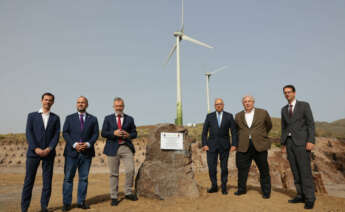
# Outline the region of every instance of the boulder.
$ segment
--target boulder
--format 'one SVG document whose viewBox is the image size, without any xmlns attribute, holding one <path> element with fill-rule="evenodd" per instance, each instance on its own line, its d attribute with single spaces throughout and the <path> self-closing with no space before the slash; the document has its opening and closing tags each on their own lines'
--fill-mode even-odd
<svg viewBox="0 0 345 212">
<path fill-rule="evenodd" d="M 135 187 L 137 195 L 157 199 L 164 199 L 174 197 L 180 197 L 195 198 L 199 197 L 199 191 L 198 186 L 194 178 L 192 167 L 192 152 L 191 145 L 193 141 L 189 138 L 187 129 L 171 124 L 160 124 L 151 129 L 151 131 L 147 140 L 146 151 L 146 156 L 145 160 L 139 169 L 136 179 Z M 161 132 L 182 132 L 184 135 L 184 150 L 160 150 L 160 136 Z"/>
</svg>

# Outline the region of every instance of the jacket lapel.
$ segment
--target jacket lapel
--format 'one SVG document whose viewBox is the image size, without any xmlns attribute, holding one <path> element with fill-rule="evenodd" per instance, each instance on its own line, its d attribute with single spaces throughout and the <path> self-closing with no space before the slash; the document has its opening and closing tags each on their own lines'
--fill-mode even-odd
<svg viewBox="0 0 345 212">
<path fill-rule="evenodd" d="M 258 110 L 254 109 L 254 114 L 252 123 L 251 128 L 254 126 L 257 120 L 257 115 L 258 117 L 257 111 Z"/>
<path fill-rule="evenodd" d="M 38 123 L 41 125 L 41 129 L 44 131 L 45 131 L 44 124 L 43 120 L 42 115 L 41 113 L 37 112 Z"/>
<path fill-rule="evenodd" d="M 248 128 L 249 128 L 249 127 L 245 119 L 245 113 L 246 112 L 242 111 L 240 117 L 243 124 L 245 126 Z"/>
</svg>

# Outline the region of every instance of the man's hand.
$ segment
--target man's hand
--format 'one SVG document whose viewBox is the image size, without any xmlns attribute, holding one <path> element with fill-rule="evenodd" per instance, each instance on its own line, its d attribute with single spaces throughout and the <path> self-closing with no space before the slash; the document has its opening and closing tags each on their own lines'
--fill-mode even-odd
<svg viewBox="0 0 345 212">
<path fill-rule="evenodd" d="M 204 151 L 209 151 L 209 147 L 207 146 L 203 146 L 202 149 Z"/>
<path fill-rule="evenodd" d="M 122 137 L 125 138 L 129 138 L 130 134 L 127 132 L 123 130 L 121 131 L 122 133 Z"/>
<path fill-rule="evenodd" d="M 311 151 L 313 149 L 314 145 L 313 143 L 309 142 L 307 142 L 306 145 L 306 149 L 307 151 Z"/>
<path fill-rule="evenodd" d="M 237 147 L 235 146 L 231 146 L 230 152 L 231 151 L 232 152 L 237 150 Z"/>
<path fill-rule="evenodd" d="M 122 130 L 118 129 L 114 131 L 114 135 L 118 137 L 122 137 Z"/>
<path fill-rule="evenodd" d="M 34 151 L 35 153 L 41 157 L 42 157 L 43 151 L 41 148 L 35 148 Z"/>
<path fill-rule="evenodd" d="M 40 157 L 44 157 L 48 156 L 51 151 L 52 150 L 48 147 L 43 150 L 43 155 Z"/>
<path fill-rule="evenodd" d="M 282 146 L 281 147 L 281 151 L 282 153 L 286 153 L 286 146 L 284 145 Z"/>
</svg>

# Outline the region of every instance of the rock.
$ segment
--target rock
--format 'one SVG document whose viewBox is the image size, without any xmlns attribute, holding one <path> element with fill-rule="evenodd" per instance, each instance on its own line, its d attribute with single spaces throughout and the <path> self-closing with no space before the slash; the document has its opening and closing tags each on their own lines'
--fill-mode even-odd
<svg viewBox="0 0 345 212">
<path fill-rule="evenodd" d="M 146 147 L 146 156 L 145 160 L 139 169 L 136 179 L 136 193 L 141 196 L 158 199 L 164 199 L 174 197 L 180 197 L 195 198 L 199 197 L 199 190 L 196 182 L 194 179 L 194 175 L 192 169 L 192 153 L 191 146 L 192 140 L 187 136 L 188 132 L 185 128 L 176 126 L 172 124 L 162 124 L 155 127 L 150 131 Z M 161 132 L 184 132 L 184 151 L 166 150 L 160 150 L 160 136 Z"/>
</svg>

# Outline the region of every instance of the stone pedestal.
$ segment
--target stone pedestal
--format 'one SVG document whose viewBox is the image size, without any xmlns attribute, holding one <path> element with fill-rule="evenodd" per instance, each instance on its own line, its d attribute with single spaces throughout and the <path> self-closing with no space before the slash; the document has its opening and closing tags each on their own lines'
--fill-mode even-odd
<svg viewBox="0 0 345 212">
<path fill-rule="evenodd" d="M 186 129 L 182 127 L 178 127 L 172 124 L 160 124 L 151 130 L 146 149 L 146 157 L 144 162 L 139 169 L 136 179 L 136 193 L 140 196 L 159 199 L 165 199 L 171 197 L 183 197 L 194 198 L 199 197 L 199 190 L 196 182 L 194 179 L 194 175 L 192 169 L 192 159 L 191 140 L 188 136 L 188 133 Z M 160 150 L 160 138 L 161 132 L 180 132 L 184 133 L 184 150 L 180 151 L 176 150 Z"/>
</svg>

